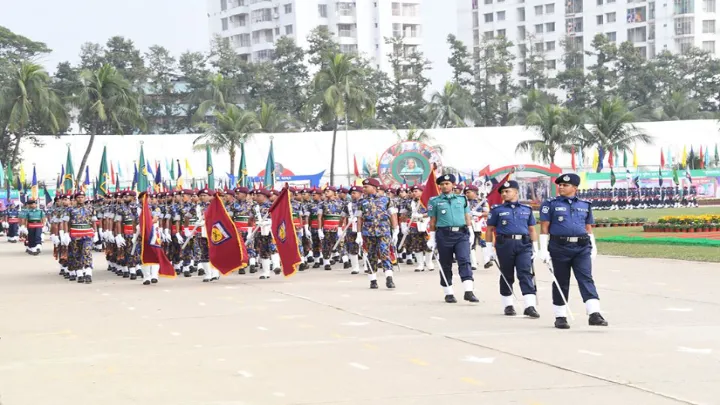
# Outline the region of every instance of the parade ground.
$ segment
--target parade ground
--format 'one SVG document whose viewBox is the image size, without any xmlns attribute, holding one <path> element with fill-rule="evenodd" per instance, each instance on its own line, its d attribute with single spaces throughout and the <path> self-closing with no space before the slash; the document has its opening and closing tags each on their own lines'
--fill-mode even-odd
<svg viewBox="0 0 720 405">
<path fill-rule="evenodd" d="M 397 290 L 387 290 L 381 277 L 379 290 L 369 290 L 366 275 L 350 275 L 348 270 L 310 270 L 287 279 L 258 280 L 256 275 L 229 275 L 214 283 L 202 283 L 199 277 L 162 279 L 158 285 L 143 286 L 105 271 L 103 257 L 97 253 L 93 285 L 79 285 L 60 278 L 49 251 L 35 258 L 24 254 L 22 246 L 0 243 L 0 314 L 0 401 L 3 405 L 152 404 L 192 405 L 291 404 L 443 404 L 460 403 L 546 405 L 580 404 L 717 404 L 720 391 L 720 305 L 718 264 L 598 256 L 594 272 L 608 328 L 590 328 L 574 282 L 571 290 L 572 330 L 553 329 L 550 274 L 540 262 L 536 263 L 540 320 L 502 316 L 496 268 L 476 270 L 476 292 L 482 303 L 444 304 L 437 273 L 415 273 L 407 267 L 396 273 Z M 462 297 L 458 280 L 455 295 Z"/>
</svg>

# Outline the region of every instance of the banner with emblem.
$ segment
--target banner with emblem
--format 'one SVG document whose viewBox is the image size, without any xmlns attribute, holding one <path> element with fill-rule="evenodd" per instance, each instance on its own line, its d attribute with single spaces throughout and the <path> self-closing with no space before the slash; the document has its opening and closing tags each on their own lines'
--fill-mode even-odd
<svg viewBox="0 0 720 405">
<path fill-rule="evenodd" d="M 428 204 L 429 200 L 434 197 L 440 194 L 438 186 L 436 182 L 435 168 L 433 168 L 428 176 L 425 187 L 424 188 L 420 200 L 421 205 L 429 209 Z"/>
<path fill-rule="evenodd" d="M 205 225 L 208 238 L 208 249 L 210 264 L 218 270 L 221 274 L 226 275 L 236 270 L 246 267 L 248 263 L 248 254 L 244 243 L 226 209 L 219 194 L 216 193 L 205 212 Z"/>
<path fill-rule="evenodd" d="M 493 206 L 498 205 L 503 203 L 502 197 L 498 189 L 506 183 L 508 183 L 506 187 L 509 186 L 509 181 L 512 174 L 516 170 L 513 167 L 501 181 L 494 185 L 491 191 L 487 196 L 487 200 L 488 206 L 492 208 Z"/>
<path fill-rule="evenodd" d="M 272 231 L 279 256 L 281 260 L 283 273 L 286 277 L 295 274 L 298 266 L 301 262 L 301 257 L 299 249 L 299 239 L 292 221 L 292 209 L 291 202 L 288 191 L 287 183 L 269 210 L 272 223 Z"/>
<path fill-rule="evenodd" d="M 141 261 L 143 265 L 159 265 L 159 276 L 166 277 L 174 278 L 176 274 L 172 264 L 167 257 L 162 247 L 162 241 L 159 229 L 153 220 L 151 211 L 148 202 L 148 198 L 146 194 L 142 197 L 142 208 L 140 222 L 142 239 L 141 254 Z"/>
</svg>

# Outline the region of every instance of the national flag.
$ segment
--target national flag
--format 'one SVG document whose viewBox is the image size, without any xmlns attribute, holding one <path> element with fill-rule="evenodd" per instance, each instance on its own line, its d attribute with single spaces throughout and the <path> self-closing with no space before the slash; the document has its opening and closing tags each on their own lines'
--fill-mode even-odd
<svg viewBox="0 0 720 405">
<path fill-rule="evenodd" d="M 283 274 L 287 277 L 296 273 L 297 267 L 301 262 L 301 255 L 299 249 L 299 240 L 293 222 L 293 215 L 287 182 L 286 184 L 269 210 L 272 226 L 272 233 L 282 265 Z"/>
<path fill-rule="evenodd" d="M 659 187 L 661 187 L 663 186 L 663 182 L 662 167 L 658 169 L 658 174 L 659 178 L 658 183 L 659 181 Z"/>
<path fill-rule="evenodd" d="M 247 266 L 248 260 L 248 256 L 245 245 L 232 220 L 227 212 L 220 196 L 216 193 L 213 197 L 208 207 L 205 212 L 205 225 L 208 238 L 208 249 L 210 264 L 224 275 L 228 274 L 234 271 Z M 289 220 L 290 227 L 293 227 L 291 219 Z"/>
<path fill-rule="evenodd" d="M 31 198 L 37 201 L 38 197 L 38 184 L 36 170 L 35 166 L 33 164 L 33 170 L 31 186 Z"/>
<path fill-rule="evenodd" d="M 83 185 L 83 190 L 86 194 L 90 184 L 90 178 L 89 171 L 89 167 L 87 164 L 85 167 L 85 177 Z"/>
<path fill-rule="evenodd" d="M 575 147 L 573 146 L 571 146 L 571 166 L 573 171 L 577 171 L 576 160 Z"/>
<path fill-rule="evenodd" d="M 239 167 L 238 169 L 237 186 L 246 187 L 248 186 L 248 173 L 246 165 L 246 158 L 244 146 L 244 143 L 241 143 L 241 155 Z"/>
<path fill-rule="evenodd" d="M 689 168 L 686 167 L 685 176 L 689 181 L 692 185 L 692 177 Z"/>
<path fill-rule="evenodd" d="M 179 159 L 175 160 L 177 161 L 178 172 L 176 184 L 176 188 L 179 190 L 182 190 L 184 185 L 184 180 L 182 171 Z"/>
<path fill-rule="evenodd" d="M 171 182 L 176 180 L 175 173 L 175 160 L 172 160 L 169 162 L 170 164 L 167 168 L 168 171 L 170 176 L 170 180 Z M 179 164 L 178 167 L 179 169 Z"/>
<path fill-rule="evenodd" d="M 614 155 L 613 150 L 611 147 L 608 152 L 609 155 L 608 160 L 609 166 L 611 169 L 615 166 L 614 163 Z"/>
<path fill-rule="evenodd" d="M 108 173 L 107 156 L 107 149 L 108 148 L 104 147 L 99 170 L 98 183 L 97 187 L 97 191 L 100 196 L 106 196 L 109 192 L 109 188 L 113 181 L 112 177 L 112 162 L 111 165 L 111 170 L 110 174 Z"/>
<path fill-rule="evenodd" d="M 24 164 L 21 163 L 20 165 L 19 176 L 20 183 L 24 186 L 26 183 L 26 174 L 24 170 Z"/>
<path fill-rule="evenodd" d="M 208 182 L 208 189 L 215 190 L 215 180 L 214 169 L 212 161 L 212 156 L 211 151 L 209 145 L 206 144 L 206 166 Z"/>
<path fill-rule="evenodd" d="M 682 152 L 681 159 L 680 163 L 682 167 L 685 167 L 687 164 L 687 150 L 686 146 L 683 146 L 683 150 Z"/>
<path fill-rule="evenodd" d="M 660 168 L 666 167 L 665 166 L 665 155 L 663 154 L 663 150 L 661 147 L 660 154 Z"/>
<path fill-rule="evenodd" d="M 370 175 L 369 169 L 366 161 L 364 157 L 363 156 L 363 161 L 362 165 L 363 169 L 363 176 L 365 177 L 369 177 Z"/>
<path fill-rule="evenodd" d="M 639 179 L 639 175 L 637 173 L 636 175 L 633 179 L 633 184 L 634 182 L 635 187 L 639 189 L 640 187 Z"/>
<path fill-rule="evenodd" d="M 438 186 L 436 182 L 435 168 L 435 167 L 431 170 L 420 198 L 420 204 L 424 207 L 428 207 L 428 203 L 430 199 L 440 194 Z"/>
<path fill-rule="evenodd" d="M 156 192 L 159 192 L 162 186 L 162 176 L 161 167 L 159 164 L 156 169 L 154 181 L 155 185 L 154 187 Z"/>
<path fill-rule="evenodd" d="M 48 190 L 46 185 L 44 185 L 43 189 L 44 193 L 45 205 L 48 206 L 52 203 L 53 200 Z M 56 193 L 57 195 L 57 191 L 56 189 Z"/>
<path fill-rule="evenodd" d="M 626 168 L 627 168 L 628 161 L 627 156 L 626 150 L 624 148 L 623 153 L 623 167 Z M 636 160 L 634 157 L 634 161 L 636 162 Z"/>
<path fill-rule="evenodd" d="M 611 172 L 610 177 L 611 187 L 614 187 L 616 182 L 616 176 L 612 167 L 611 168 Z"/>
<path fill-rule="evenodd" d="M 56 189 L 59 190 L 63 190 L 64 188 L 62 184 L 63 182 L 65 172 L 64 167 L 64 165 L 61 165 L 61 172 L 59 177 L 57 180 Z"/>
<path fill-rule="evenodd" d="M 593 169 L 597 170 L 599 166 L 599 154 L 598 150 L 594 150 L 593 157 Z"/>
<path fill-rule="evenodd" d="M 140 232 L 142 240 L 141 253 L 141 261 L 142 265 L 159 265 L 159 276 L 173 278 L 177 275 L 172 264 L 167 257 L 162 247 L 162 241 L 159 227 L 154 223 L 151 210 L 148 203 L 148 197 L 146 193 L 142 195 L 142 207 L 140 219 Z"/>
<path fill-rule="evenodd" d="M 353 155 L 354 165 L 354 174 L 358 179 L 360 176 L 360 174 L 357 162 L 356 155 Z"/>
<path fill-rule="evenodd" d="M 665 162 L 667 166 L 665 167 L 669 167 L 672 163 L 672 159 L 671 148 L 669 147 L 667 147 L 666 154 L 666 158 Z"/>
<path fill-rule="evenodd" d="M 275 186 L 276 173 L 275 172 L 275 164 L 274 153 L 273 140 L 271 139 L 269 152 L 266 164 L 265 173 L 263 182 L 265 189 L 273 189 Z"/>
<path fill-rule="evenodd" d="M 673 180 L 676 186 L 679 185 L 679 178 L 677 170 L 677 166 L 673 166 Z"/>
<path fill-rule="evenodd" d="M 74 191 L 75 187 L 74 179 L 75 175 L 74 170 L 71 153 L 70 146 L 68 146 L 67 153 L 65 168 L 65 173 L 63 176 L 63 189 L 67 192 Z"/>
<path fill-rule="evenodd" d="M 699 161 L 700 169 L 704 169 L 705 165 L 702 145 L 700 146 L 699 157 Z"/>
<path fill-rule="evenodd" d="M 154 179 L 155 176 L 152 169 L 152 166 L 149 161 L 150 160 L 146 160 L 146 165 L 145 165 L 147 173 L 148 185 L 150 182 L 150 180 Z"/>
<path fill-rule="evenodd" d="M 192 178 L 194 177 L 189 161 L 186 157 L 185 160 L 185 169 L 186 175 Z"/>
<path fill-rule="evenodd" d="M 138 171 L 137 166 L 134 162 L 133 164 L 134 172 L 131 186 L 131 190 L 136 191 L 137 191 L 137 185 L 139 176 L 138 175 Z"/>
<path fill-rule="evenodd" d="M 148 190 L 149 183 L 147 165 L 144 153 L 144 147 L 141 143 L 140 155 L 137 163 L 136 172 L 136 184 L 138 192 L 147 192 Z"/>
<path fill-rule="evenodd" d="M 515 169 L 514 167 L 502 180 L 494 184 L 491 190 L 486 197 L 489 208 L 503 203 L 502 197 L 499 191 L 500 186 L 504 184 L 510 180 L 510 176 L 514 173 Z"/>
</svg>

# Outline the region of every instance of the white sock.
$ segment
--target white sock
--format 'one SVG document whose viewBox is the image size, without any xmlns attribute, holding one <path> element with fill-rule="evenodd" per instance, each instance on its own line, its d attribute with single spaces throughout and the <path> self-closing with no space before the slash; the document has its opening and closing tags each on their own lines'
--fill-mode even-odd
<svg viewBox="0 0 720 405">
<path fill-rule="evenodd" d="M 537 299 L 535 294 L 528 294 L 524 295 L 525 308 L 532 307 L 536 307 L 537 305 Z"/>
<path fill-rule="evenodd" d="M 271 264 L 271 259 L 261 259 L 261 266 L 263 271 L 262 275 L 266 277 L 270 277 L 272 262 Z"/>
<path fill-rule="evenodd" d="M 386 270 L 384 273 L 384 274 L 386 278 L 394 276 L 393 275 L 393 271 L 391 270 Z"/>
<path fill-rule="evenodd" d="M 553 311 L 556 318 L 559 317 L 567 317 L 567 307 L 564 305 L 553 305 Z"/>
<path fill-rule="evenodd" d="M 428 270 L 434 270 L 434 263 L 433 259 L 432 252 L 426 252 L 424 256 L 425 256 L 425 264 Z"/>
<path fill-rule="evenodd" d="M 351 265 L 351 270 L 354 271 L 359 271 L 359 259 L 358 255 L 351 255 L 349 259 L 350 259 Z"/>
<path fill-rule="evenodd" d="M 585 302 L 586 310 L 588 315 L 593 313 L 600 312 L 600 303 L 598 299 L 589 299 Z"/>
<path fill-rule="evenodd" d="M 92 276 L 92 268 L 85 268 L 84 270 L 84 274 L 88 276 Z"/>
<path fill-rule="evenodd" d="M 152 265 L 150 271 L 151 269 L 151 278 L 154 279 L 158 279 L 159 275 L 159 265 Z"/>
<path fill-rule="evenodd" d="M 273 263 L 273 268 L 280 268 L 281 266 L 281 262 L 280 257 L 278 253 L 274 253 L 271 255 L 272 265 Z"/>
<path fill-rule="evenodd" d="M 462 281 L 462 284 L 465 292 L 472 292 L 474 289 L 474 284 L 473 280 L 464 280 L 466 281 Z"/>
<path fill-rule="evenodd" d="M 149 280 L 151 276 L 151 272 L 150 265 L 142 265 L 141 268 L 143 275 L 144 280 Z"/>
<path fill-rule="evenodd" d="M 370 281 L 376 281 L 377 279 L 376 273 L 372 272 L 368 275 Z"/>
<path fill-rule="evenodd" d="M 204 279 L 208 279 L 212 278 L 210 267 L 209 263 L 199 263 L 200 267 L 205 271 L 204 278 Z"/>
<path fill-rule="evenodd" d="M 425 264 L 424 261 L 424 253 L 422 252 L 415 252 L 414 255 L 417 262 L 416 270 L 417 269 L 421 270 L 423 269 Z"/>
<path fill-rule="evenodd" d="M 503 308 L 514 305 L 514 298 L 511 294 L 510 296 L 501 296 L 501 301 Z"/>
<path fill-rule="evenodd" d="M 452 286 L 445 286 L 447 287 L 442 287 L 445 295 L 454 295 L 454 294 Z"/>
</svg>

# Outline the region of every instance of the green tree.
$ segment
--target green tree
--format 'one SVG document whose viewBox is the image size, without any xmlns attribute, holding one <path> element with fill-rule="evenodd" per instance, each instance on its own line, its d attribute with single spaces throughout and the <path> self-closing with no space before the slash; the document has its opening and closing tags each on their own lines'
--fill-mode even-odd
<svg viewBox="0 0 720 405">
<path fill-rule="evenodd" d="M 584 130 L 585 134 L 585 139 L 589 139 L 606 150 L 631 151 L 635 143 L 649 143 L 652 138 L 643 131 L 634 125 L 635 117 L 633 113 L 628 110 L 624 101 L 616 97 L 602 102 L 600 107 L 594 109 L 589 112 L 587 118 L 588 128 Z"/>
<path fill-rule="evenodd" d="M 454 82 L 447 82 L 442 91 L 437 91 L 432 94 L 430 103 L 426 107 L 428 116 L 433 127 L 450 128 L 467 126 L 465 122 L 466 120 L 475 118 L 471 102 L 470 95 L 458 84 Z"/>
<path fill-rule="evenodd" d="M 306 91 L 309 80 L 309 74 L 306 66 L 304 62 L 305 58 L 305 53 L 303 49 L 296 44 L 293 38 L 289 37 L 282 37 L 275 42 L 275 50 L 271 62 L 275 72 L 275 77 L 271 92 L 270 100 L 276 105 L 280 111 L 284 111 L 288 113 L 293 117 L 297 117 L 301 111 L 307 96 Z"/>
<path fill-rule="evenodd" d="M 495 57 L 495 50 L 492 40 L 485 40 L 479 45 L 475 55 L 475 87 L 472 95 L 473 105 L 477 112 L 477 119 L 476 124 L 480 126 L 493 126 L 498 125 L 497 118 L 500 113 L 499 109 L 500 95 L 496 86 L 498 79 L 496 73 L 494 57 Z"/>
<path fill-rule="evenodd" d="M 208 123 L 200 123 L 199 127 L 204 132 L 193 141 L 195 150 L 204 150 L 207 144 L 215 153 L 226 152 L 229 154 L 231 172 L 235 167 L 236 150 L 251 138 L 253 133 L 259 130 L 260 126 L 254 113 L 249 111 L 244 111 L 234 105 L 228 105 L 225 109 L 213 111 L 214 122 L 212 124 Z"/>
<path fill-rule="evenodd" d="M 617 59 L 618 50 L 614 42 L 609 41 L 605 34 L 599 33 L 595 35 L 591 44 L 592 50 L 584 52 L 596 62 L 588 67 L 587 82 L 589 85 L 589 90 L 594 105 L 598 106 L 610 96 L 617 83 L 616 71 L 611 68 Z"/>
<path fill-rule="evenodd" d="M 4 26 L 0 26 L 0 84 L 3 80 L 3 77 L 10 74 L 16 67 L 16 65 L 22 62 L 31 60 L 41 55 L 50 53 L 51 51 L 44 42 L 37 42 L 21 35 L 15 34 Z"/>
<path fill-rule="evenodd" d="M 219 73 L 210 77 L 209 82 L 205 88 L 201 90 L 197 96 L 201 101 L 194 115 L 195 120 L 203 120 L 208 112 L 215 110 L 225 110 L 230 105 L 235 105 L 240 104 L 241 95 L 231 79 L 226 78 Z"/>
<path fill-rule="evenodd" d="M 518 75 L 524 79 L 526 89 L 544 89 L 550 87 L 550 81 L 546 69 L 546 60 L 544 50 L 536 48 L 536 38 L 532 35 L 527 35 L 525 44 L 520 45 L 521 51 L 520 74 Z M 542 42 L 537 43 L 542 44 Z"/>
<path fill-rule="evenodd" d="M 311 31 L 307 38 L 308 48 L 307 54 L 310 65 L 314 66 L 319 70 L 327 66 L 330 56 L 340 53 L 340 46 L 334 38 L 332 33 L 328 30 L 327 26 L 321 25 Z"/>
<path fill-rule="evenodd" d="M 330 185 L 334 184 L 335 167 L 334 169 L 336 140 L 339 121 L 346 116 L 354 120 L 359 120 L 362 116 L 374 115 L 374 102 L 363 89 L 357 85 L 362 79 L 362 71 L 354 64 L 355 56 L 351 55 L 337 54 L 328 57 L 327 63 L 323 63 L 326 67 L 317 73 L 313 82 L 314 96 L 311 102 L 319 108 L 321 120 L 331 126 L 333 133 L 331 151 L 330 176 Z"/>
<path fill-rule="evenodd" d="M 207 56 L 199 52 L 186 52 L 180 55 L 178 63 L 178 67 L 184 86 L 179 87 L 180 96 L 183 101 L 181 108 L 183 108 L 183 116 L 182 127 L 184 131 L 193 132 L 193 125 L 194 117 L 199 106 L 204 101 L 203 94 L 209 83 L 210 72 L 206 65 L 207 60 Z"/>
<path fill-rule="evenodd" d="M 430 81 L 426 76 L 426 72 L 430 69 L 430 63 L 414 45 L 406 45 L 403 38 L 394 37 L 385 39 L 385 43 L 390 46 L 391 52 L 387 54 L 392 71 L 390 83 L 392 112 L 390 124 L 400 128 L 407 128 L 412 124 L 425 126 L 427 118 L 423 113 L 426 102 L 424 96 Z"/>
<path fill-rule="evenodd" d="M 547 164 L 553 164 L 557 153 L 567 145 L 575 128 L 570 125 L 567 110 L 556 105 L 546 105 L 532 113 L 527 117 L 526 127 L 534 129 L 539 139 L 526 140 L 519 143 L 516 148 L 516 152 L 530 152 L 531 156 L 533 160 L 539 160 Z"/>
<path fill-rule="evenodd" d="M 639 49 L 634 46 L 631 42 L 627 41 L 619 45 L 615 65 L 616 75 L 618 79 L 617 86 L 617 94 L 621 96 L 628 104 L 632 108 L 651 106 L 654 100 L 660 97 L 652 72 L 653 65 L 647 63 L 646 59 L 641 55 Z"/>
<path fill-rule="evenodd" d="M 565 91 L 567 97 L 563 105 L 570 109 L 583 109 L 588 107 L 590 96 L 584 71 L 584 55 L 582 49 L 582 37 L 578 42 L 576 37 L 566 37 L 560 42 L 564 52 L 562 60 L 564 69 L 558 72 L 556 78 L 559 88 Z"/>
<path fill-rule="evenodd" d="M 257 132 L 274 133 L 293 132 L 296 127 L 293 119 L 279 109 L 278 110 L 274 104 L 268 104 L 264 101 L 261 101 L 260 107 L 257 116 L 257 123 L 258 125 Z"/>
<path fill-rule="evenodd" d="M 87 42 L 81 45 L 80 58 L 80 70 L 97 70 L 105 63 L 104 55 L 105 51 L 102 45 L 97 43 Z"/>
<path fill-rule="evenodd" d="M 111 65 L 106 64 L 96 71 L 84 70 L 80 73 L 81 89 L 74 101 L 75 106 L 80 110 L 80 124 L 90 135 L 87 147 L 80 165 L 78 168 L 76 181 L 79 185 L 83 171 L 97 135 L 118 134 L 128 134 L 137 129 L 144 129 L 145 125 L 139 106 L 137 95 L 133 93 L 130 83 Z"/>
<path fill-rule="evenodd" d="M 519 93 L 519 89 L 513 78 L 513 70 L 515 57 L 512 51 L 513 43 L 503 36 L 495 39 L 493 43 L 494 55 L 493 71 L 498 79 L 497 87 L 498 91 L 497 106 L 499 125 L 505 125 L 509 122 L 511 114 L 510 103 L 518 97 Z"/>
<path fill-rule="evenodd" d="M 453 34 L 448 34 L 447 41 L 450 47 L 450 56 L 448 59 L 448 63 L 452 69 L 452 82 L 467 90 L 471 89 L 473 78 L 473 72 L 472 67 L 470 64 L 471 56 L 467 49 L 467 46 Z"/>
<path fill-rule="evenodd" d="M 557 100 L 554 97 L 543 91 L 535 89 L 531 89 L 525 96 L 521 97 L 519 106 L 515 109 L 509 122 L 510 125 L 525 125 L 529 116 L 533 113 L 543 108 L 547 105 L 556 104 Z"/>
<path fill-rule="evenodd" d="M 184 127 L 183 117 L 178 115 L 182 95 L 176 91 L 177 75 L 177 62 L 167 49 L 161 46 L 153 45 L 145 55 L 147 63 L 148 81 L 145 86 L 146 93 L 143 111 L 144 118 L 148 124 L 148 128 L 151 133 L 176 133 Z"/>
<path fill-rule="evenodd" d="M 103 58 L 103 64 L 109 64 L 115 67 L 119 74 L 127 80 L 136 92 L 142 91 L 145 82 L 147 78 L 147 72 L 142 54 L 132 41 L 121 36 L 113 36 L 107 41 Z"/>
</svg>

